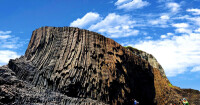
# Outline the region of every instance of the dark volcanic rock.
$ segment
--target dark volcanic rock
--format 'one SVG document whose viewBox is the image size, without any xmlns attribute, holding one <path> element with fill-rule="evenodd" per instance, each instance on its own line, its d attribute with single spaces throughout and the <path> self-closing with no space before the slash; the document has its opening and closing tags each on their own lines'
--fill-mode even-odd
<svg viewBox="0 0 200 105">
<path fill-rule="evenodd" d="M 121 103 L 122 104 L 132 104 L 131 100 L 135 99 L 139 100 L 142 104 L 149 103 L 153 103 L 155 96 L 155 92 L 153 76 L 152 69 L 148 62 L 136 56 L 132 53 L 114 41 L 96 33 L 83 30 L 76 28 L 62 27 L 64 28 L 47 27 L 43 27 L 33 32 L 33 34 L 27 50 L 25 56 L 37 69 L 36 73 L 32 82 L 36 86 L 45 87 L 54 91 L 59 91 L 71 97 L 91 98 L 96 100 L 100 100 L 106 103 L 113 104 Z"/>
<path fill-rule="evenodd" d="M 71 105 L 75 104 L 86 105 L 92 105 L 96 104 L 100 105 L 104 105 L 104 103 L 94 100 L 87 98 L 86 99 L 80 98 L 75 98 L 69 97 L 61 93 L 51 91 L 42 87 L 35 87 L 29 83 L 25 82 L 27 81 L 22 81 L 17 79 L 15 73 L 7 67 L 5 66 L 1 67 L 0 68 L 0 91 L 0 105 L 39 105 L 43 104 L 48 105 Z"/>
<path fill-rule="evenodd" d="M 180 99 L 182 99 L 184 97 L 189 101 L 190 105 L 200 105 L 200 92 L 198 90 L 188 89 L 181 89 L 177 87 L 172 85 L 167 78 L 162 67 L 157 61 L 154 56 L 143 51 L 130 47 L 126 47 L 127 49 L 143 59 L 147 60 L 153 68 L 154 80 L 154 84 L 156 96 L 155 99 L 158 105 L 167 105 L 171 103 L 178 105 L 183 105 L 180 103 Z"/>
<path fill-rule="evenodd" d="M 152 105 L 156 104 L 161 105 L 167 104 L 178 101 L 182 97 L 175 88 L 171 87 L 170 83 L 166 77 L 163 69 L 153 56 L 144 52 L 135 49 L 125 48 L 111 39 L 105 37 L 94 32 L 70 27 L 43 27 L 34 31 L 24 57 L 9 61 L 8 67 L 1 67 L 2 73 L 0 76 L 0 102 L 4 104 L 79 104 L 120 104 L 126 105 L 133 104 L 134 99 L 139 101 L 141 105 Z M 9 78 L 6 77 L 8 73 Z"/>
</svg>

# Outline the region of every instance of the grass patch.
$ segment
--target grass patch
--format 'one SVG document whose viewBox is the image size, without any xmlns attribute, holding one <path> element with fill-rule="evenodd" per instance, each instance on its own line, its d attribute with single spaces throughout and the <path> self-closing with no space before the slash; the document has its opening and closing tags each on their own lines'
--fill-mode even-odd
<svg viewBox="0 0 200 105">
<path fill-rule="evenodd" d="M 126 48 L 132 48 L 134 47 L 128 46 L 123 46 Z"/>
<path fill-rule="evenodd" d="M 169 82 L 168 86 L 172 87 L 174 86 L 170 83 Z"/>
<path fill-rule="evenodd" d="M 143 51 L 136 48 L 134 48 L 131 46 L 124 46 L 125 48 L 131 50 L 132 51 L 137 50 L 135 51 L 143 52 Z"/>
<path fill-rule="evenodd" d="M 138 50 L 137 48 L 133 48 L 132 46 L 125 46 L 123 47 L 127 48 L 131 49 L 129 48 L 133 49 Z"/>
</svg>

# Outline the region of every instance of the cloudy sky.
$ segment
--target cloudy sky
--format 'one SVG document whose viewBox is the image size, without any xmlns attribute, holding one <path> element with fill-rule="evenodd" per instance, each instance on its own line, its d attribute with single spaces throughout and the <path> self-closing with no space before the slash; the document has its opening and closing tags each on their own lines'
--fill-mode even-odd
<svg viewBox="0 0 200 105">
<path fill-rule="evenodd" d="M 192 88 L 200 90 L 200 17 L 200 0 L 36 0 L 32 1 L 22 0 L 0 0 L 0 65 L 6 64 L 9 60 L 20 56 L 24 54 L 30 39 L 33 30 L 43 26 L 57 26 L 55 27 L 70 26 L 77 27 L 97 32 L 105 36 L 113 39 L 124 46 L 131 46 L 149 53 L 153 54 L 164 68 L 167 75 L 172 84 L 184 88 Z"/>
</svg>

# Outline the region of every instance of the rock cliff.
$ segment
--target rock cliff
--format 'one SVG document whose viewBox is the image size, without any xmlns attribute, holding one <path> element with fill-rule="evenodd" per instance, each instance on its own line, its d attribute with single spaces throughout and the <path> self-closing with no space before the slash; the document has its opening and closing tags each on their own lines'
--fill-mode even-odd
<svg viewBox="0 0 200 105">
<path fill-rule="evenodd" d="M 140 105 L 164 105 L 172 102 L 174 103 L 180 101 L 178 100 L 184 96 L 181 94 L 183 90 L 171 85 L 166 76 L 161 66 L 152 55 L 146 53 L 130 47 L 125 48 L 116 42 L 97 33 L 72 27 L 44 27 L 34 30 L 27 49 L 25 55 L 15 60 L 10 60 L 7 66 L 0 67 L 1 71 L 0 78 L 0 102 L 3 104 L 78 104 L 94 104 L 131 105 L 135 99 L 140 102 Z M 199 93 L 197 92 L 196 96 L 199 97 Z M 199 100 L 194 99 L 198 104 Z M 184 97 L 189 97 L 186 93 Z M 191 95 L 192 98 L 195 95 Z"/>
<path fill-rule="evenodd" d="M 132 52 L 136 55 L 143 59 L 144 59 L 149 62 L 149 63 L 153 68 L 154 80 L 155 92 L 156 94 L 155 99 L 157 104 L 160 105 L 167 105 L 171 103 L 178 105 L 182 105 L 180 101 L 180 98 L 181 100 L 184 96 L 190 103 L 190 105 L 199 105 L 200 103 L 200 92 L 198 90 L 188 89 L 181 89 L 178 87 L 172 85 L 167 78 L 165 74 L 164 70 L 160 64 L 159 64 L 154 56 L 145 52 L 129 46 L 128 45 L 127 49 Z"/>
</svg>

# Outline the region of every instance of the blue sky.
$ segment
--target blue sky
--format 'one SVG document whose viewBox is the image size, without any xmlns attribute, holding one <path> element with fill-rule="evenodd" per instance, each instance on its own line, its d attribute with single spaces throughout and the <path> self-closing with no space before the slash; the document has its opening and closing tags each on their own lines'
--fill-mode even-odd
<svg viewBox="0 0 200 105">
<path fill-rule="evenodd" d="M 124 46 L 131 46 L 147 52 L 153 54 L 164 68 L 167 75 L 172 84 L 184 88 L 192 88 L 200 90 L 200 23 L 200 0 L 186 0 L 182 1 L 178 0 L 0 0 L 0 65 L 8 64 L 7 63 L 9 59 L 18 57 L 24 54 L 30 39 L 33 30 L 43 26 L 56 26 L 54 27 L 71 26 L 78 27 L 97 32 L 105 36 L 113 39 Z"/>
</svg>

